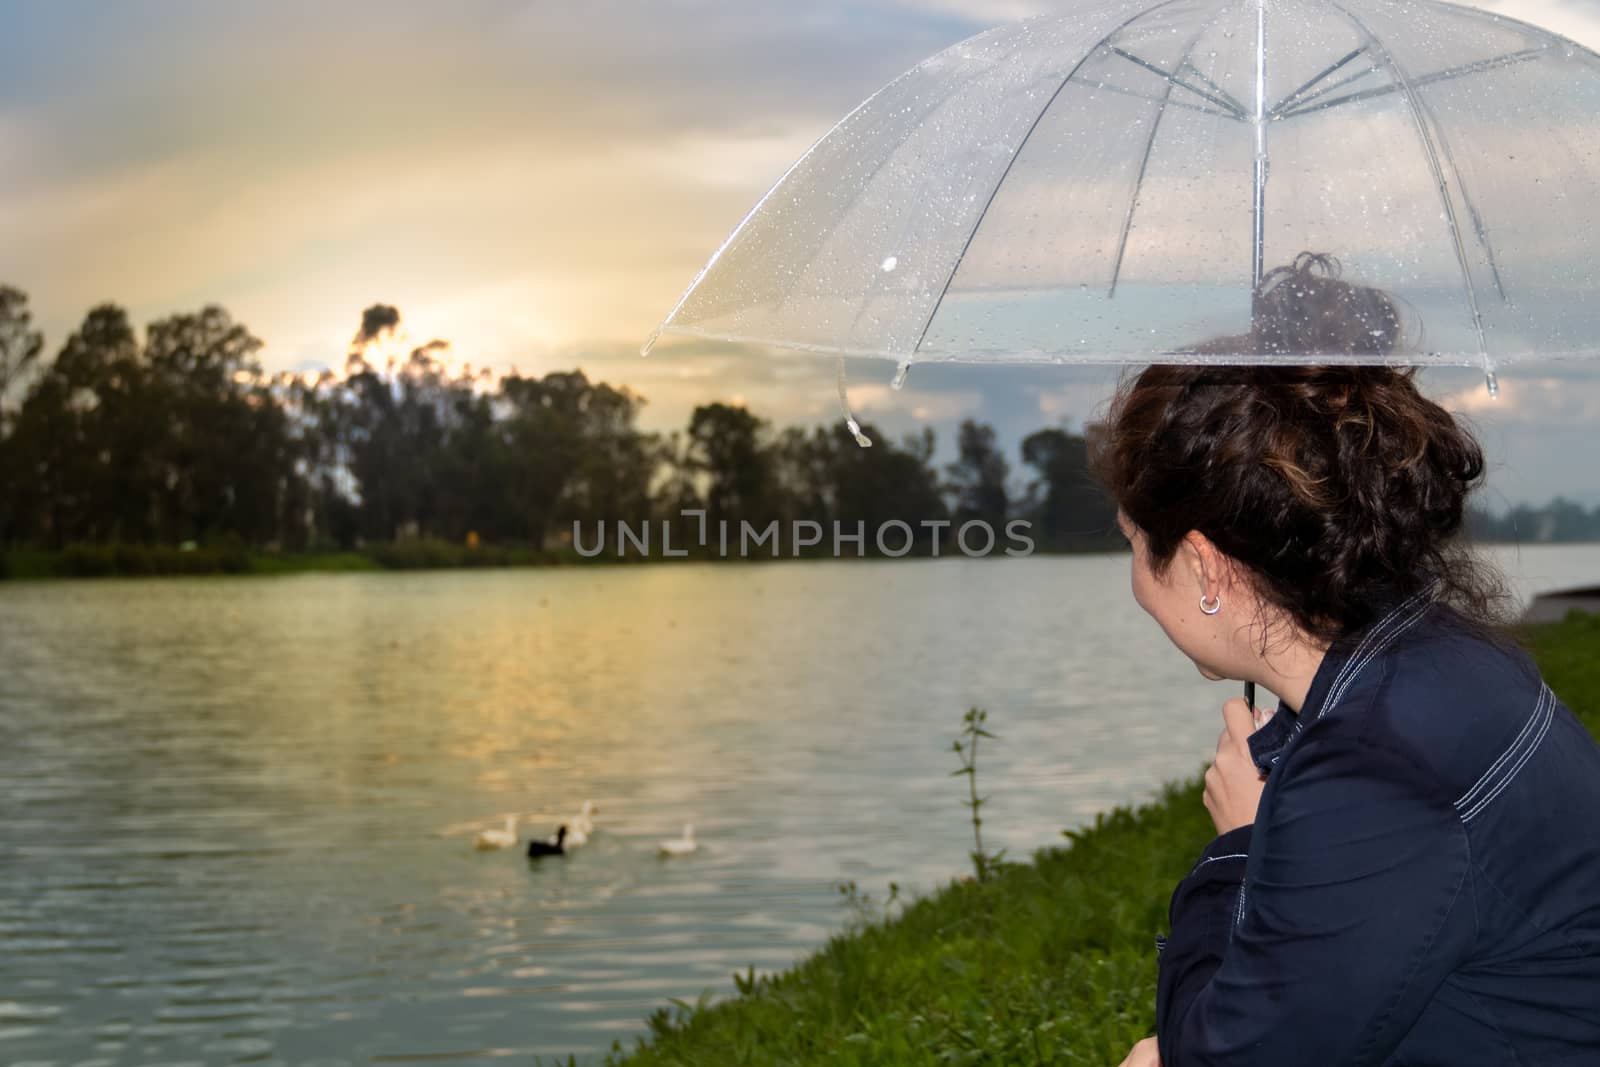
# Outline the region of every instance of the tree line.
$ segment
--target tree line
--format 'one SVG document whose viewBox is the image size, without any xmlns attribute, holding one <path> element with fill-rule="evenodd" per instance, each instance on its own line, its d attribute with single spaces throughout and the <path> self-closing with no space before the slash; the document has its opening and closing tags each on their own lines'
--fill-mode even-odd
<svg viewBox="0 0 1600 1067">
<path fill-rule="evenodd" d="M 673 524 L 678 545 L 694 542 L 686 512 L 703 511 L 712 523 L 812 522 L 874 528 L 897 519 L 919 532 L 919 552 L 937 551 L 934 538 L 974 519 L 1001 530 L 1008 520 L 1027 519 L 1038 550 L 1101 548 L 1116 544 L 1111 507 L 1088 475 L 1085 438 L 1060 428 L 1041 429 L 1024 440 L 1015 471 L 991 426 L 968 420 L 958 430 L 954 462 L 936 465 L 933 429 L 892 441 L 869 425 L 874 447 L 861 449 L 842 425 L 779 427 L 742 407 L 717 402 L 696 407 L 682 431 L 649 434 L 636 425 L 645 399 L 630 389 L 591 380 L 580 370 L 498 376 L 446 364 L 447 342 L 434 341 L 377 364 L 374 344 L 396 333 L 400 313 L 381 303 L 365 309 L 341 373 L 267 375 L 256 358 L 262 342 L 217 305 L 160 319 L 138 335 L 125 310 L 111 303 L 94 307 L 49 360 L 23 291 L 0 286 L 0 547 L 58 549 L 76 545 L 173 545 L 227 542 L 288 551 L 324 550 L 413 540 L 557 546 L 570 539 L 574 523 Z"/>
<path fill-rule="evenodd" d="M 1011 520 L 1025 520 L 1037 551 L 1115 548 L 1113 509 L 1089 473 L 1086 439 L 1063 428 L 1044 428 L 1024 438 L 1015 469 L 991 426 L 970 420 L 958 427 L 954 461 L 936 465 L 933 429 L 892 441 L 869 424 L 874 447 L 862 450 L 842 425 L 778 427 L 745 408 L 716 402 L 696 407 L 682 431 L 648 434 L 636 425 L 645 398 L 573 370 L 530 376 L 450 368 L 443 340 L 374 363 L 373 351 L 400 326 L 399 311 L 383 303 L 364 309 L 341 373 L 267 375 L 255 358 L 263 343 L 217 305 L 160 319 L 139 336 L 124 309 L 110 303 L 94 307 L 49 360 L 23 291 L 0 285 L 0 549 L 109 545 L 227 544 L 299 552 L 410 542 L 512 544 L 544 549 L 569 541 L 574 523 L 670 524 L 673 545 L 695 544 L 698 523 L 814 523 L 875 529 L 899 520 L 917 532 L 914 552 L 932 553 L 964 523 L 978 519 L 999 532 Z M 1600 540 L 1600 512 L 1559 498 L 1544 507 L 1519 506 L 1500 516 L 1475 509 L 1468 528 L 1477 539 L 1518 542 Z"/>
<path fill-rule="evenodd" d="M 1589 510 L 1577 503 L 1559 496 L 1544 505 L 1519 504 L 1499 515 L 1480 509 L 1473 509 L 1467 519 L 1468 535 L 1477 540 L 1507 543 L 1548 543 L 1600 541 L 1600 505 Z"/>
</svg>

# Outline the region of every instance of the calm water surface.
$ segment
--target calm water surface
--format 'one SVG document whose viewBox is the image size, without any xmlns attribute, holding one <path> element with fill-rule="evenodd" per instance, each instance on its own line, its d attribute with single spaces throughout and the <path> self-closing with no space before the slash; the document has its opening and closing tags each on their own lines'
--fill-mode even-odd
<svg viewBox="0 0 1600 1067">
<path fill-rule="evenodd" d="M 969 841 L 950 742 L 967 706 L 984 705 L 1001 740 L 981 755 L 988 836 L 1020 858 L 1107 806 L 1148 796 L 1163 780 L 1197 771 L 1216 741 L 1217 707 L 1234 689 L 1203 683 L 1128 599 L 1126 556 L 1025 559 L 609 567 L 550 570 L 10 584 L 0 588 L 0 1063 L 467 1062 L 602 1052 L 670 998 L 729 991 L 731 971 L 781 969 L 816 946 L 846 918 L 833 884 L 847 878 L 880 895 L 890 879 L 926 891 L 964 869 Z M 471 836 L 515 813 L 542 836 L 590 797 L 600 805 L 597 834 L 576 855 L 531 866 L 518 852 L 476 853 Z M 1600 546 L 1501 553 L 1523 594 L 1600 578 Z M 697 856 L 664 863 L 653 848 L 692 820 L 703 845 Z"/>
</svg>

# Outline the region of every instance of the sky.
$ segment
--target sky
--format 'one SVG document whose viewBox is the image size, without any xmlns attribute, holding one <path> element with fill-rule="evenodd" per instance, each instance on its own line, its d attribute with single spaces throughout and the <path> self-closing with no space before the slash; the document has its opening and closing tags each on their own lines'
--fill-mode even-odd
<svg viewBox="0 0 1600 1067">
<path fill-rule="evenodd" d="M 270 371 L 339 368 L 364 308 L 378 301 L 398 306 L 407 339 L 448 339 L 454 362 L 533 374 L 580 366 L 592 377 L 632 387 L 649 400 L 641 421 L 647 429 L 681 428 L 696 403 L 739 402 L 782 425 L 836 419 L 832 361 L 729 345 L 677 344 L 640 359 L 637 349 L 715 249 L 784 170 L 856 103 L 917 62 L 986 28 L 1032 14 L 1071 11 L 1072 2 L 1033 0 L 602 0 L 307 2 L 0 0 L 0 281 L 26 290 L 51 353 L 95 303 L 118 302 L 140 323 L 217 302 L 266 342 L 260 357 Z M 1501 398 L 1490 402 L 1477 372 L 1428 371 L 1427 389 L 1473 420 L 1491 456 L 1490 505 L 1565 496 L 1600 505 L 1600 372 L 1525 367 L 1506 373 Z M 850 361 L 852 406 L 894 435 L 932 424 L 947 443 L 962 417 L 990 421 L 1009 443 L 1044 425 L 1082 426 L 1103 404 L 1117 373 L 1106 368 L 922 366 L 901 392 L 888 389 L 888 364 Z M 1502 0 L 1487 6 L 1600 47 L 1600 0 Z"/>
</svg>

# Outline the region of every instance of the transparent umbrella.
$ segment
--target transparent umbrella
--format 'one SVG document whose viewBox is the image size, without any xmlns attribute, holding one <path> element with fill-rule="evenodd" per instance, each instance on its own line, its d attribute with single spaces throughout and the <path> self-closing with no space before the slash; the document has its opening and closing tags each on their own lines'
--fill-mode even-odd
<svg viewBox="0 0 1600 1067">
<path fill-rule="evenodd" d="M 1495 367 L 1523 357 L 1600 356 L 1600 56 L 1547 30 L 1480 10 L 1420 0 L 1113 0 L 984 32 L 921 63 L 861 104 L 794 164 L 718 250 L 644 348 L 647 353 L 662 332 L 896 361 L 896 386 L 914 362 L 1364 362 L 1483 365 L 1492 393 Z"/>
</svg>

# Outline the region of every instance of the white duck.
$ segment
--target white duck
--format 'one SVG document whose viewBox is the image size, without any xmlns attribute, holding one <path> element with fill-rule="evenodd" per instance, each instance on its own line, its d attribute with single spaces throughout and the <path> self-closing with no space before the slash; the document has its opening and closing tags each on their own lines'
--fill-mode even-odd
<svg viewBox="0 0 1600 1067">
<path fill-rule="evenodd" d="M 492 850 L 508 848 L 516 844 L 517 840 L 516 827 L 517 819 L 515 815 L 507 816 L 504 829 L 489 829 L 481 830 L 475 837 L 475 847 L 480 850 Z"/>
<path fill-rule="evenodd" d="M 594 827 L 592 815 L 598 810 L 592 800 L 586 800 L 582 806 L 580 813 L 570 821 L 566 844 L 567 849 L 579 847 L 587 843 L 589 836 L 593 831 Z"/>
<path fill-rule="evenodd" d="M 666 857 L 682 856 L 694 853 L 697 847 L 693 832 L 693 823 L 684 825 L 683 834 L 681 838 L 659 842 L 658 851 L 659 855 Z"/>
</svg>

